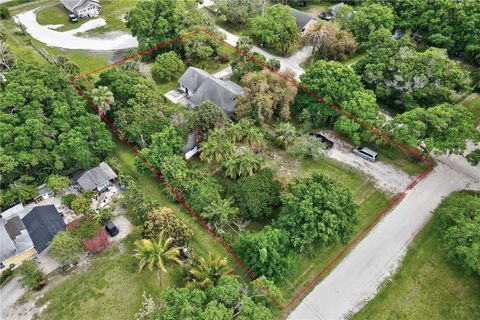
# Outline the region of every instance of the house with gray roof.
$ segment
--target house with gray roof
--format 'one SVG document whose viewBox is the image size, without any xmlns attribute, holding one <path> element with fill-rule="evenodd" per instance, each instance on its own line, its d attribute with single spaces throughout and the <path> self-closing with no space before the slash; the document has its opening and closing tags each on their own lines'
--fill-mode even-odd
<svg viewBox="0 0 480 320">
<path fill-rule="evenodd" d="M 243 92 L 243 88 L 229 80 L 224 80 L 215 78 L 207 72 L 201 69 L 193 67 L 189 67 L 179 80 L 180 90 L 186 94 L 189 99 L 189 108 L 194 109 L 196 105 L 198 105 L 205 101 L 210 101 L 220 108 L 225 110 L 230 113 L 234 112 L 237 96 Z"/>
<path fill-rule="evenodd" d="M 24 260 L 30 258 L 38 252 L 34 249 L 34 245 L 26 227 L 19 215 L 19 214 L 24 208 L 22 204 L 19 204 L 1 213 L 0 218 L 0 269 L 7 267 L 18 265 Z"/>
<path fill-rule="evenodd" d="M 46 205 L 44 206 L 39 206 L 35 207 L 21 220 L 25 228 L 27 229 L 34 247 L 39 254 L 47 248 L 55 235 L 59 232 L 64 230 L 66 225 L 62 217 L 59 213 L 54 205 Z"/>
<path fill-rule="evenodd" d="M 86 17 L 94 17 L 98 16 L 101 7 L 100 0 L 61 0 L 63 7 L 73 14 L 81 18 Z"/>
<path fill-rule="evenodd" d="M 292 8 L 291 7 L 292 13 L 296 21 L 297 26 L 300 30 L 301 33 L 308 29 L 315 19 L 306 13 L 296 9 Z"/>
<path fill-rule="evenodd" d="M 95 190 L 98 192 L 103 192 L 116 181 L 117 177 L 116 173 L 113 170 L 107 163 L 103 162 L 98 165 L 98 166 L 93 168 L 76 174 L 73 178 L 83 190 Z"/>
</svg>

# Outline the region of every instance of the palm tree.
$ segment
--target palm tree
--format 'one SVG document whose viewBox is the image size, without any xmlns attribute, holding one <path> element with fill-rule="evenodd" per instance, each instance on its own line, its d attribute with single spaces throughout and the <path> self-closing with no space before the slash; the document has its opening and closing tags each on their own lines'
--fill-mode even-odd
<svg viewBox="0 0 480 320">
<path fill-rule="evenodd" d="M 331 39 L 332 35 L 332 28 L 330 27 L 332 24 L 322 21 L 318 20 L 314 25 L 306 30 L 303 36 L 303 45 L 309 45 L 313 47 L 312 54 L 311 63 L 313 64 L 315 56 L 314 54 L 316 49 L 319 51 L 328 46 L 328 42 L 333 40 Z"/>
<path fill-rule="evenodd" d="M 217 233 L 223 232 L 222 227 L 230 222 L 229 221 L 237 216 L 239 212 L 238 208 L 234 207 L 232 198 L 226 198 L 217 200 L 206 206 L 202 214 L 202 218 L 210 224 L 208 225 L 212 225 Z"/>
<path fill-rule="evenodd" d="M 225 134 L 228 139 L 234 143 L 243 140 L 244 136 L 244 128 L 242 124 L 243 123 L 238 122 L 236 123 L 230 123 L 229 125 L 225 126 Z"/>
<path fill-rule="evenodd" d="M 262 168 L 264 161 L 262 157 L 254 154 L 251 150 L 247 150 L 242 154 L 233 158 L 226 160 L 222 165 L 224 169 L 226 176 L 232 178 L 240 177 L 249 176 L 253 175 L 254 173 Z"/>
<path fill-rule="evenodd" d="M 224 132 L 220 129 L 215 129 L 210 131 L 208 139 L 206 142 L 201 143 L 201 150 L 200 159 L 209 163 L 214 162 L 220 162 L 224 161 L 229 158 L 234 154 L 234 144 L 226 137 Z"/>
<path fill-rule="evenodd" d="M 160 281 L 162 272 L 167 273 L 165 266 L 168 261 L 173 261 L 177 263 L 181 263 L 181 261 L 178 257 L 180 253 L 180 248 L 171 246 L 174 240 L 172 237 L 165 239 L 163 230 L 159 235 L 158 239 L 155 241 L 148 239 L 137 240 L 134 244 L 135 246 L 134 255 L 139 261 L 139 273 L 147 266 L 150 271 L 156 269 L 158 278 Z"/>
<path fill-rule="evenodd" d="M 99 87 L 92 90 L 92 101 L 97 107 L 100 115 L 104 115 L 110 108 L 110 106 L 114 104 L 114 98 L 113 94 L 109 89 L 108 87 L 103 86 L 99 86 Z"/>
<path fill-rule="evenodd" d="M 275 140 L 277 144 L 284 148 L 285 148 L 290 145 L 294 142 L 297 135 L 296 128 L 291 124 L 287 122 L 280 124 L 275 132 L 276 134 Z"/>
<path fill-rule="evenodd" d="M 233 270 L 227 266 L 227 258 L 216 256 L 218 257 L 213 257 L 210 253 L 207 259 L 200 257 L 192 266 L 188 271 L 191 278 L 187 286 L 191 287 L 204 289 L 216 285 L 222 276 L 230 274 Z"/>
<path fill-rule="evenodd" d="M 249 146 L 254 147 L 259 146 L 263 141 L 263 133 L 259 128 L 255 127 L 252 126 L 245 131 L 244 142 L 248 144 Z"/>
</svg>

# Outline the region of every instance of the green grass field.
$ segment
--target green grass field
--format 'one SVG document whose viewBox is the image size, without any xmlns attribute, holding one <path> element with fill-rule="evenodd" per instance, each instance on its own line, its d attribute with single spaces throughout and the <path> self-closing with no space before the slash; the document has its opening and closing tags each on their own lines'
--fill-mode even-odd
<svg viewBox="0 0 480 320">
<path fill-rule="evenodd" d="M 68 16 L 70 14 L 61 4 L 57 4 L 52 6 L 47 7 L 39 11 L 36 16 L 37 18 L 37 22 L 41 25 L 58 25 L 62 24 L 64 26 L 54 29 L 61 32 L 66 31 L 75 29 L 79 27 L 84 23 L 91 19 L 87 18 L 79 19 L 78 23 L 73 23 L 69 21 Z"/>
<path fill-rule="evenodd" d="M 460 102 L 464 105 L 473 113 L 475 121 L 478 125 L 480 122 L 480 94 L 478 93 L 473 93 L 469 95 L 464 99 Z"/>
<path fill-rule="evenodd" d="M 379 294 L 354 316 L 352 320 L 375 319 L 392 319 L 418 320 L 443 319 L 447 320 L 456 319 L 478 319 L 480 315 L 480 277 L 476 275 L 469 275 L 446 259 L 446 252 L 439 246 L 439 230 L 432 219 L 424 228 L 415 239 L 411 245 L 404 261 L 397 274 L 385 284 Z M 463 193 L 459 193 L 452 196 L 461 197 Z"/>
</svg>

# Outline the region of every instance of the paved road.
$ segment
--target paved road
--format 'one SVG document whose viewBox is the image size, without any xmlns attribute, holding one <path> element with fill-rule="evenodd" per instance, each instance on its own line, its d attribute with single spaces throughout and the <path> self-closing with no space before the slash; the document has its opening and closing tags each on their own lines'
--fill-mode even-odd
<svg viewBox="0 0 480 320">
<path fill-rule="evenodd" d="M 377 225 L 340 263 L 300 304 L 289 316 L 290 320 L 307 319 L 344 319 L 359 310 L 370 299 L 375 295 L 380 285 L 393 273 L 404 257 L 408 245 L 429 219 L 433 211 L 444 197 L 455 191 L 470 188 L 480 190 L 480 167 L 473 168 L 466 165 L 463 158 L 456 156 L 439 158 L 439 163 L 429 175 L 415 186 L 391 212 L 380 221 Z"/>
<path fill-rule="evenodd" d="M 5 319 L 7 312 L 15 303 L 27 290 L 21 286 L 19 277 L 15 276 L 6 283 L 0 288 L 0 319 Z"/>
</svg>

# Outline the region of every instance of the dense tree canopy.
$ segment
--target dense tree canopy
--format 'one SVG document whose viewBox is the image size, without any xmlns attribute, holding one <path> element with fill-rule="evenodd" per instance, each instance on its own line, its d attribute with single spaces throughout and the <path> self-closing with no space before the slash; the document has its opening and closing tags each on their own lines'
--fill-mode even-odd
<svg viewBox="0 0 480 320">
<path fill-rule="evenodd" d="M 367 86 L 375 90 L 376 96 L 384 103 L 395 106 L 399 111 L 410 110 L 416 107 L 430 107 L 443 102 L 450 102 L 451 91 L 463 92 L 468 90 L 469 81 L 467 72 L 462 69 L 459 64 L 450 59 L 439 49 L 432 48 L 422 52 L 418 52 L 409 44 L 402 41 L 388 40 L 369 49 L 366 56 L 355 65 L 355 69 Z M 385 30 L 381 30 L 373 37 L 386 37 Z"/>
<path fill-rule="evenodd" d="M 174 239 L 173 245 L 178 246 L 184 246 L 188 244 L 193 235 L 193 230 L 189 227 L 173 213 L 171 209 L 166 207 L 157 207 L 147 212 L 144 227 L 144 237 L 151 239 L 156 239 L 161 232 L 164 232 L 165 237 Z"/>
<path fill-rule="evenodd" d="M 180 75 L 185 69 L 185 65 L 178 55 L 172 51 L 170 52 L 164 53 L 156 57 L 155 63 L 153 63 L 151 68 L 152 76 L 158 83 L 172 81 L 176 77 Z"/>
<path fill-rule="evenodd" d="M 276 225 L 286 232 L 292 246 L 301 251 L 305 251 L 314 243 L 328 244 L 346 241 L 353 231 L 356 220 L 356 214 L 357 206 L 352 199 L 351 191 L 334 180 L 325 176 L 318 174 L 314 174 L 313 176 L 304 178 L 297 178 L 290 183 L 288 187 L 288 192 L 281 197 L 283 206 Z"/>
<path fill-rule="evenodd" d="M 395 15 L 393 11 L 389 6 L 376 3 L 367 3 L 362 5 L 361 5 L 354 8 L 350 6 L 343 6 L 341 9 L 339 20 L 343 28 L 352 32 L 358 40 L 362 42 L 367 40 L 372 32 L 382 28 L 392 31 L 394 26 L 395 19 Z"/>
<path fill-rule="evenodd" d="M 291 7 L 280 5 L 269 6 L 264 15 L 254 17 L 251 21 L 251 33 L 253 38 L 262 45 L 280 49 L 283 54 L 286 54 L 290 48 L 295 46 L 300 41 L 300 32 L 296 24 L 296 20 L 292 14 Z"/>
<path fill-rule="evenodd" d="M 91 109 L 67 82 L 67 78 L 57 69 L 46 66 L 33 65 L 24 63 L 9 73 L 7 81 L 0 83 L 0 113 L 1 166 L 2 179 L 1 184 L 2 193 L 1 206 L 8 206 L 19 200 L 28 201 L 35 193 L 35 187 L 46 181 L 47 177 L 52 174 L 68 174 L 80 169 L 87 169 L 98 164 L 115 148 L 111 136 L 97 115 L 89 112 Z"/>
<path fill-rule="evenodd" d="M 228 195 L 232 197 L 236 206 L 239 208 L 241 216 L 249 219 L 263 219 L 268 217 L 272 214 L 275 207 L 279 205 L 280 199 L 280 185 L 277 181 L 273 180 L 273 176 L 272 172 L 268 170 L 264 170 L 252 176 L 239 179 L 228 189 Z"/>
<path fill-rule="evenodd" d="M 448 0 L 429 1 L 419 0 L 410 0 L 406 1 L 391 1 L 385 2 L 394 8 L 396 15 L 396 25 L 403 30 L 410 30 L 419 35 L 419 38 L 434 46 L 448 49 L 451 54 L 463 56 L 474 63 L 480 64 L 480 7 L 477 0 L 452 1 Z"/>
<path fill-rule="evenodd" d="M 480 243 L 480 195 L 477 193 L 459 193 L 451 196 L 442 202 L 435 212 L 435 220 L 441 231 L 442 244 L 446 248 L 448 257 L 454 262 L 469 272 L 473 272 L 480 275 L 480 257 L 479 253 Z"/>
<path fill-rule="evenodd" d="M 260 13 L 262 4 L 265 0 L 214 0 L 214 1 L 221 13 L 225 15 L 227 22 L 232 25 L 239 26 L 245 25 L 249 19 L 255 16 Z"/>
<path fill-rule="evenodd" d="M 480 141 L 480 135 L 476 128 L 472 113 L 463 106 L 445 103 L 428 109 L 418 108 L 409 111 L 395 117 L 392 123 L 392 129 L 394 137 L 400 142 L 420 147 L 428 153 L 433 152 L 438 154 L 451 153 L 462 154 L 466 148 L 466 141 L 469 139 Z"/>
<path fill-rule="evenodd" d="M 235 247 L 235 253 L 246 266 L 249 267 L 250 271 L 258 277 L 265 276 L 277 281 L 282 281 L 291 271 L 293 267 L 293 254 L 289 248 L 289 242 L 288 233 L 281 229 L 275 229 L 270 226 L 266 226 L 261 231 L 241 234 Z"/>
<path fill-rule="evenodd" d="M 205 134 L 210 130 L 214 128 L 219 128 L 225 126 L 223 125 L 229 121 L 229 119 L 224 109 L 217 107 L 212 101 L 206 101 L 195 107 L 191 120 L 191 126 L 196 129 L 198 129 L 201 135 Z"/>
</svg>

